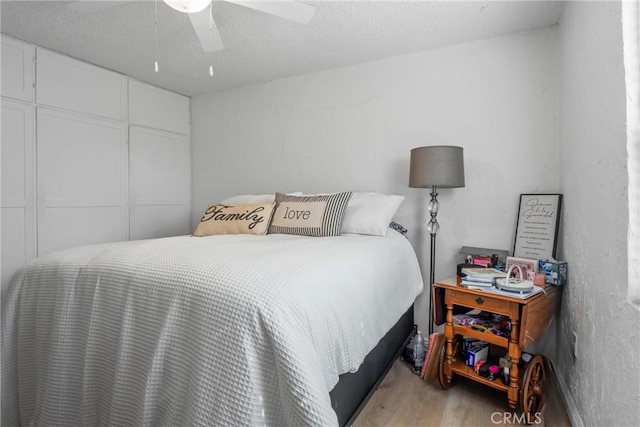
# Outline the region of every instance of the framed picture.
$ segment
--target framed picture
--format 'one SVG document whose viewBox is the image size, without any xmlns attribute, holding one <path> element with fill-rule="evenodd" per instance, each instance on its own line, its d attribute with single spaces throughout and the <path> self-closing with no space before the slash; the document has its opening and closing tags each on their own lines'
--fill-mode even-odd
<svg viewBox="0 0 640 427">
<path fill-rule="evenodd" d="M 562 198 L 562 194 L 521 194 L 519 204 L 514 245 L 513 256 L 540 260 L 555 259 L 556 255 Z"/>
<path fill-rule="evenodd" d="M 535 278 L 535 275 L 538 269 L 538 260 L 536 259 L 513 257 L 507 257 L 506 262 L 506 266 L 505 270 L 509 270 L 512 265 L 518 265 L 521 269 L 523 274 L 522 278 L 533 282 Z M 517 269 L 513 269 L 516 271 L 512 271 L 512 276 L 517 275 Z"/>
</svg>

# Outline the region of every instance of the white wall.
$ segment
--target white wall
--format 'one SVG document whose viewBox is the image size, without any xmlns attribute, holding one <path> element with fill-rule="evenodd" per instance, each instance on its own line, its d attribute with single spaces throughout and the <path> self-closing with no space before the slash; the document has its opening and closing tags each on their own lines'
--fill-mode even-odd
<svg viewBox="0 0 640 427">
<path fill-rule="evenodd" d="M 461 145 L 465 150 L 467 188 L 441 190 L 440 230 L 438 237 L 436 280 L 455 275 L 455 264 L 460 262 L 459 249 L 463 245 L 510 249 L 513 243 L 518 194 L 529 192 L 554 192 L 558 190 L 557 66 L 556 29 L 551 28 L 396 57 L 379 61 L 294 77 L 224 92 L 203 95 L 192 99 L 192 168 L 193 219 L 195 223 L 208 204 L 234 194 L 283 191 L 326 192 L 343 190 L 368 191 L 402 194 L 407 197 L 398 215 L 400 221 L 410 228 L 411 238 L 422 265 L 426 283 L 429 276 L 429 244 L 425 229 L 427 190 L 408 188 L 409 151 L 413 147 L 438 144 Z M 423 295 L 417 302 L 416 318 L 421 328 L 426 329 L 428 299 Z"/>
<path fill-rule="evenodd" d="M 561 188 L 564 193 L 564 246 L 562 257 L 569 261 L 569 282 L 564 291 L 558 340 L 557 365 L 585 425 L 637 425 L 640 415 L 640 313 L 626 301 L 627 284 L 627 233 L 628 217 L 624 75 L 622 51 L 621 12 L 620 2 L 568 2 L 560 24 L 560 125 Z M 570 353 L 570 343 L 574 330 L 578 337 L 579 357 L 574 360 Z"/>
</svg>

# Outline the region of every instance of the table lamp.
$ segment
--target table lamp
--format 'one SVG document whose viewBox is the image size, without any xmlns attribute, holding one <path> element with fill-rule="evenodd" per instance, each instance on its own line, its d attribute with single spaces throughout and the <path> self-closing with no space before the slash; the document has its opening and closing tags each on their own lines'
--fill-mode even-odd
<svg viewBox="0 0 640 427">
<path fill-rule="evenodd" d="M 432 295 L 432 288 L 435 281 L 435 263 L 436 235 L 439 230 L 439 225 L 436 218 L 439 208 L 439 204 L 437 200 L 437 188 L 456 188 L 465 186 L 463 148 L 456 146 L 428 146 L 411 149 L 409 187 L 414 188 L 431 188 L 431 199 L 427 205 L 427 210 L 431 216 L 427 224 L 427 230 L 430 234 L 431 238 L 429 294 Z M 429 334 L 433 333 L 433 300 L 430 296 L 429 311 Z"/>
</svg>

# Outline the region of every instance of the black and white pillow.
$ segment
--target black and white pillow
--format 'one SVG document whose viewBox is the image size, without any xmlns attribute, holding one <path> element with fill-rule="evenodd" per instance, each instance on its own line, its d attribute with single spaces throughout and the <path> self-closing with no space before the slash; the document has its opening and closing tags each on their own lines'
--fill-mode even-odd
<svg viewBox="0 0 640 427">
<path fill-rule="evenodd" d="M 293 196 L 277 193 L 275 198 L 276 208 L 268 232 L 270 234 L 291 234 L 316 237 L 337 236 L 341 235 L 341 228 L 346 207 L 352 192 L 342 192 L 328 195 L 304 196 Z"/>
<path fill-rule="evenodd" d="M 407 237 L 407 233 L 408 231 L 405 227 L 398 223 L 392 221 L 389 225 L 389 229 L 390 228 L 396 231 L 406 237 Z"/>
</svg>

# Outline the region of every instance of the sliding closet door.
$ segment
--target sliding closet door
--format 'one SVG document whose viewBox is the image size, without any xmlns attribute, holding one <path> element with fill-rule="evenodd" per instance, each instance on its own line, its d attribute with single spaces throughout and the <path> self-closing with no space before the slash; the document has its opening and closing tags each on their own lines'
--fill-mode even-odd
<svg viewBox="0 0 640 427">
<path fill-rule="evenodd" d="M 6 289 L 14 272 L 28 261 L 35 257 L 35 172 L 34 168 L 35 158 L 33 131 L 34 125 L 33 105 L 2 98 L 1 129 L 1 228 L 1 251 L 2 290 Z"/>
<path fill-rule="evenodd" d="M 130 147 L 129 151 L 130 171 L 130 236 L 131 240 L 189 234 L 190 230 L 190 188 L 191 182 L 190 159 L 190 98 L 131 79 L 129 79 L 129 129 Z"/>
<path fill-rule="evenodd" d="M 0 63 L 1 67 L 0 80 L 0 92 L 2 96 L 29 102 L 33 102 L 35 94 L 34 84 L 35 74 L 34 60 L 35 56 L 35 50 L 34 46 L 3 36 L 2 35 L 0 48 L 1 54 Z"/>
<path fill-rule="evenodd" d="M 128 182 L 127 127 L 125 123 L 46 108 L 37 108 L 37 159 L 38 169 L 37 180 L 38 202 L 38 252 L 40 256 L 53 251 L 82 245 L 125 240 L 129 238 L 128 219 Z"/>
<path fill-rule="evenodd" d="M 131 240 L 189 234 L 190 214 L 190 149 L 188 136 L 139 126 L 130 126 L 130 148 L 129 153 L 130 171 L 131 225 Z"/>
<path fill-rule="evenodd" d="M 36 104 L 43 105 L 119 121 L 127 121 L 127 81 L 126 77 L 117 73 L 59 54 L 38 47 L 37 52 L 37 81 Z"/>
</svg>

